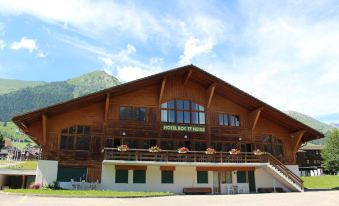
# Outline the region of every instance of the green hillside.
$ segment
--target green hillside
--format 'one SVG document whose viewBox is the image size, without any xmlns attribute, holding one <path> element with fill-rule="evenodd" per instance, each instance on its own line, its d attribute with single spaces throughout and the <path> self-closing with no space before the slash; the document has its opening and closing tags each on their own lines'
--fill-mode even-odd
<svg viewBox="0 0 339 206">
<path fill-rule="evenodd" d="M 80 96 L 101 90 L 119 84 L 118 80 L 115 78 L 102 71 L 95 71 L 67 81 L 47 83 L 43 85 L 39 86 L 23 88 L 13 92 L 1 95 L 0 96 L 0 121 L 6 122 L 10 121 L 12 117 L 19 114 L 37 109 L 61 102 Z"/>
<path fill-rule="evenodd" d="M 102 71 L 97 71 L 90 73 L 71 79 L 67 81 L 67 83 L 74 86 L 73 97 L 77 97 L 97 91 L 99 91 L 119 84 L 119 80 L 114 77 L 107 74 L 106 72 Z"/>
<path fill-rule="evenodd" d="M 0 133 L 4 135 L 6 138 L 11 140 L 13 145 L 19 148 L 23 148 L 28 144 L 35 145 L 28 136 L 20 132 L 14 123 L 10 122 L 11 118 L 15 115 L 30 111 L 68 100 L 77 97 L 94 92 L 117 85 L 120 82 L 115 78 L 102 71 L 96 71 L 66 81 L 49 83 L 39 82 L 31 82 L 16 80 L 10 80 L 0 79 Z"/>
<path fill-rule="evenodd" d="M 301 113 L 294 111 L 286 111 L 285 113 L 303 123 L 325 134 L 333 129 L 334 127 L 332 126 L 317 120 L 311 117 Z M 325 138 L 323 138 L 323 139 L 311 141 L 311 143 L 316 144 L 324 144 L 325 140 Z"/>
<path fill-rule="evenodd" d="M 45 82 L 37 81 L 28 81 L 18 80 L 4 79 L 0 79 L 0 95 L 8 93 L 19 90 L 20 89 L 28 87 L 33 87 L 46 84 Z"/>
</svg>

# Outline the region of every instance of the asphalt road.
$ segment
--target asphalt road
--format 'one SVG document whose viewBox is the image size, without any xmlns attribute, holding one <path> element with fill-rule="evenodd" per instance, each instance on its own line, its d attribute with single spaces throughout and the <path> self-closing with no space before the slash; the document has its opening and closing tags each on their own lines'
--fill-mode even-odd
<svg viewBox="0 0 339 206">
<path fill-rule="evenodd" d="M 184 195 L 164 197 L 146 198 L 71 198 L 49 197 L 26 196 L 14 195 L 8 195 L 0 192 L 0 206 L 64 206 L 68 205 L 73 206 L 104 206 L 108 205 L 113 206 L 127 205 L 144 206 L 207 206 L 211 205 L 216 206 L 221 205 L 250 206 L 339 206 L 339 191 L 321 191 L 313 192 L 294 193 L 282 193 L 260 194 L 223 195 Z"/>
</svg>

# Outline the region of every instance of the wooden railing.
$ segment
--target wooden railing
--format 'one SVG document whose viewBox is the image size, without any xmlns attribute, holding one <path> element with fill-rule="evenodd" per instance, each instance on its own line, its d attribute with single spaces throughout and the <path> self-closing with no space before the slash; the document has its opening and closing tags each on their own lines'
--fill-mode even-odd
<svg viewBox="0 0 339 206">
<path fill-rule="evenodd" d="M 269 153 L 266 153 L 266 154 L 268 158 L 268 163 L 269 163 L 274 167 L 280 172 L 287 177 L 293 182 L 298 185 L 302 190 L 303 188 L 303 180 L 289 169 L 281 162 L 279 160 Z"/>
<path fill-rule="evenodd" d="M 168 162 L 195 162 L 218 163 L 269 163 L 280 172 L 289 179 L 303 189 L 303 180 L 302 180 L 290 170 L 281 162 L 279 160 L 269 153 L 264 152 L 260 155 L 256 155 L 251 152 L 242 152 L 236 155 L 228 152 L 218 152 L 215 154 L 207 154 L 203 151 L 190 151 L 187 153 L 182 154 L 177 152 L 176 150 L 163 150 L 160 152 L 150 152 L 146 149 L 130 149 L 127 151 L 120 151 L 116 148 L 105 148 L 104 159 L 107 160 L 139 161 L 145 161 Z"/>
<path fill-rule="evenodd" d="M 207 154 L 202 151 L 190 151 L 187 153 L 182 154 L 177 152 L 176 150 L 163 150 L 160 152 L 150 152 L 145 149 L 130 149 L 127 151 L 120 152 L 115 148 L 105 148 L 105 154 L 104 159 L 109 160 L 114 160 L 137 161 L 146 161 L 169 162 L 200 162 L 223 163 L 257 163 L 268 162 L 267 156 L 265 154 L 261 155 L 255 155 L 252 153 L 247 153 L 243 152 L 236 155 L 232 155 L 228 152 L 218 152 L 215 154 Z"/>
</svg>

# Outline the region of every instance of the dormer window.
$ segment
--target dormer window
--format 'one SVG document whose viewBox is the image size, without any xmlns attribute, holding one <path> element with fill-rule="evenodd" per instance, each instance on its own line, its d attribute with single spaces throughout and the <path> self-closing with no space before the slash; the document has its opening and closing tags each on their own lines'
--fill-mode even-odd
<svg viewBox="0 0 339 206">
<path fill-rule="evenodd" d="M 205 124 L 205 110 L 204 106 L 198 104 L 190 101 L 191 100 L 171 100 L 169 101 L 161 104 L 161 121 L 164 122 L 172 123 L 189 124 Z"/>
</svg>

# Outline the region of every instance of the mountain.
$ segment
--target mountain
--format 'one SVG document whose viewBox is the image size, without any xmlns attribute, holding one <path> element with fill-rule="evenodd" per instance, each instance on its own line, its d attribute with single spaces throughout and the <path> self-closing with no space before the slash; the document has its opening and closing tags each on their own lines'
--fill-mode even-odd
<svg viewBox="0 0 339 206">
<path fill-rule="evenodd" d="M 22 113 L 68 100 L 77 97 L 110 87 L 117 85 L 120 82 L 115 78 L 102 71 L 96 71 L 91 73 L 90 73 L 65 81 L 48 83 L 38 86 L 22 88 L 12 92 L 0 95 L 0 121 L 7 122 L 14 116 L 18 114 Z"/>
<path fill-rule="evenodd" d="M 328 133 L 330 131 L 336 127 L 331 126 L 316 119 L 304 114 L 294 111 L 286 111 L 285 113 L 299 121 L 321 132 L 324 134 Z M 310 143 L 317 144 L 324 144 L 325 140 L 325 138 L 317 140 L 310 141 L 312 142 Z"/>
<path fill-rule="evenodd" d="M 27 81 L 19 80 L 5 79 L 1 79 L 0 77 L 0 95 L 8 93 L 19 90 L 20 89 L 28 87 L 33 87 L 42 85 L 46 84 L 46 82 L 38 81 Z"/>
</svg>

